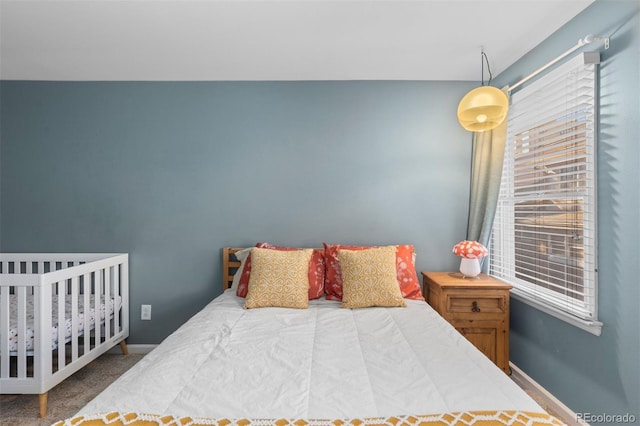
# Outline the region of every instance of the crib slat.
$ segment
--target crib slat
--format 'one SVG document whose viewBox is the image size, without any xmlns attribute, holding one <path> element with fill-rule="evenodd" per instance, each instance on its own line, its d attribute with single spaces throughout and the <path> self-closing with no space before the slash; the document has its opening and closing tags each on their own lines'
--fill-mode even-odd
<svg viewBox="0 0 640 426">
<path fill-rule="evenodd" d="M 100 316 L 100 296 L 103 290 L 103 269 L 99 269 L 101 270 L 96 271 L 95 283 L 94 306 L 94 332 L 95 346 L 97 346 L 101 343 Z"/>
<path fill-rule="evenodd" d="M 103 301 L 105 311 L 104 313 L 105 335 L 105 340 L 108 340 L 111 336 L 111 322 L 109 318 L 110 293 L 111 281 L 111 267 L 107 267 L 105 270 L 105 284 L 104 303 Z"/>
<path fill-rule="evenodd" d="M 83 284 L 83 343 L 84 347 L 83 350 L 83 354 L 85 354 L 89 351 L 90 347 L 90 320 L 89 316 L 90 308 L 91 280 L 91 274 L 89 273 L 84 275 Z"/>
<path fill-rule="evenodd" d="M 3 336 L 9 336 L 9 331 L 10 305 L 9 301 L 10 295 L 10 287 L 0 287 L 0 333 Z M 0 339 L 0 378 L 9 378 L 9 339 L 7 338 Z"/>
<path fill-rule="evenodd" d="M 113 310 L 114 322 L 114 334 L 120 333 L 120 321 L 119 308 L 118 297 L 121 301 L 120 292 L 119 269 L 119 265 L 114 266 L 113 283 L 114 292 L 113 296 L 114 300 Z"/>
<path fill-rule="evenodd" d="M 57 283 L 58 305 L 58 337 L 57 341 L 58 353 L 58 370 L 59 372 L 65 365 L 65 312 L 66 280 L 64 281 L 60 281 Z"/>
<path fill-rule="evenodd" d="M 25 339 L 27 327 L 26 296 L 27 289 L 21 286 L 16 288 L 17 296 L 17 330 L 18 334 L 17 355 L 17 378 L 26 378 L 26 363 L 27 359 L 26 352 L 26 341 Z"/>
<path fill-rule="evenodd" d="M 35 262 L 31 261 L 27 261 L 26 264 L 26 268 L 25 273 L 28 274 L 33 274 L 37 273 L 36 270 L 37 265 Z M 28 294 L 33 297 L 34 293 L 34 289 L 30 287 Z"/>
<path fill-rule="evenodd" d="M 71 352 L 72 362 L 78 358 L 78 330 L 79 326 L 78 321 L 78 305 L 79 283 L 79 277 L 76 276 L 71 279 L 71 315 L 72 323 L 71 346 Z"/>
</svg>

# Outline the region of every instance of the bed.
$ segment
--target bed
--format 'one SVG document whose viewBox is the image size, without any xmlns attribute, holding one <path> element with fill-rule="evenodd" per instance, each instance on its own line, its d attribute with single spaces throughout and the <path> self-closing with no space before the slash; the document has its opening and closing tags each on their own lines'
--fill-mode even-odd
<svg viewBox="0 0 640 426">
<path fill-rule="evenodd" d="M 118 344 L 126 355 L 127 349 L 124 340 L 129 334 L 128 301 L 128 254 L 8 254 L 0 254 L 0 394 L 38 394 L 40 417 L 46 417 L 48 391 L 100 355 Z"/>
<path fill-rule="evenodd" d="M 258 288 L 258 271 L 264 265 L 255 248 L 249 250 L 254 259 L 248 294 L 243 298 L 238 295 L 238 277 L 245 273 L 247 265 L 233 258 L 241 249 L 223 248 L 223 292 L 71 418 L 57 425 L 154 424 L 162 425 L 237 424 L 282 425 L 297 424 L 471 424 L 479 420 L 492 424 L 562 424 L 550 416 L 504 373 L 445 321 L 418 296 L 401 302 L 405 307 L 373 307 L 346 309 L 348 281 L 346 263 L 342 263 L 343 301 L 332 300 L 329 294 L 310 300 L 304 308 L 276 307 L 247 308 L 253 288 Z M 307 256 L 309 273 L 308 288 L 311 293 L 312 265 Z"/>
</svg>

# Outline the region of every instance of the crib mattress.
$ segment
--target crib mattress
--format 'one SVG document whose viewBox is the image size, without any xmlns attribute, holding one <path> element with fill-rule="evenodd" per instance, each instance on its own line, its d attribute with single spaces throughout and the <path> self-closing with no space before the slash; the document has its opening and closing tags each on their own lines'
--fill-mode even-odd
<svg viewBox="0 0 640 426">
<path fill-rule="evenodd" d="M 89 322 L 91 331 L 95 328 L 97 316 L 99 324 L 103 324 L 106 318 L 110 318 L 114 312 L 114 308 L 120 309 L 121 303 L 121 299 L 118 295 L 115 300 L 111 297 L 106 305 L 104 295 L 100 295 L 99 304 L 99 312 L 96 316 L 95 307 L 95 295 L 90 296 L 89 309 L 85 309 L 83 296 L 78 297 L 78 312 L 74 322 L 71 313 L 71 300 L 68 294 L 65 301 L 64 343 L 68 343 L 71 339 L 73 328 L 73 323 L 77 324 L 79 337 L 84 334 L 84 317 L 86 312 L 89 316 Z M 10 316 L 9 339 L 9 350 L 12 356 L 17 353 L 19 339 L 17 322 L 18 312 L 18 299 L 17 295 L 10 295 Z M 33 295 L 28 295 L 26 302 L 27 321 L 25 334 L 23 338 L 26 344 L 26 350 L 28 353 L 33 352 L 35 336 L 34 317 L 34 299 Z M 58 296 L 53 294 L 52 303 L 52 323 L 51 332 L 52 342 L 51 349 L 55 351 L 58 347 Z M 1 340 L 5 336 L 0 336 Z"/>
</svg>

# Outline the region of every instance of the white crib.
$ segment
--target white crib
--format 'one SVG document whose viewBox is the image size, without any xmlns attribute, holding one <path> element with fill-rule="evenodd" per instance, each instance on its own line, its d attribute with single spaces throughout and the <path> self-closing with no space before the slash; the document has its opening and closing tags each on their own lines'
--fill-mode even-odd
<svg viewBox="0 0 640 426">
<path fill-rule="evenodd" d="M 78 370 L 117 344 L 121 346 L 123 353 L 128 353 L 124 340 L 129 335 L 129 285 L 128 254 L 0 254 L 0 394 L 39 394 L 40 416 L 46 417 L 48 391 Z"/>
</svg>

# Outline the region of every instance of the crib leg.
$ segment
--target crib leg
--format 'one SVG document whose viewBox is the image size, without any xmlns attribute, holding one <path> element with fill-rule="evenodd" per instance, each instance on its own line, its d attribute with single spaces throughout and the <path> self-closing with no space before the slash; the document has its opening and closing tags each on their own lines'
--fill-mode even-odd
<svg viewBox="0 0 640 426">
<path fill-rule="evenodd" d="M 128 349 L 126 344 L 124 340 L 122 340 L 119 344 L 122 351 L 123 355 L 128 355 Z"/>
<path fill-rule="evenodd" d="M 47 414 L 48 393 L 46 392 L 42 394 L 39 394 L 39 404 L 40 418 L 44 418 L 48 415 Z"/>
</svg>

